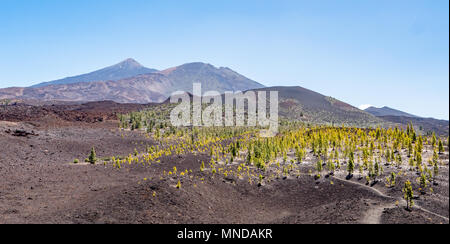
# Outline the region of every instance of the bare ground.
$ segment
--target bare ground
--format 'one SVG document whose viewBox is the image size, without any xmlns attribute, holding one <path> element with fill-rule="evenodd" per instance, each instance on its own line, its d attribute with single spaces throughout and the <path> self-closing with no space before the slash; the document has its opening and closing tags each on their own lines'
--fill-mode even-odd
<svg viewBox="0 0 450 244">
<path fill-rule="evenodd" d="M 110 166 L 81 164 L 76 165 L 72 163 L 76 157 L 82 162 L 94 145 L 99 158 L 114 156 L 126 156 L 136 149 L 142 151 L 146 146 L 156 144 L 150 139 L 146 138 L 139 132 L 123 132 L 116 129 L 116 121 L 86 121 L 82 123 L 62 122 L 54 123 L 49 127 L 44 118 L 38 122 L 0 122 L 0 223 L 213 223 L 346 223 L 350 224 L 363 223 L 371 224 L 386 223 L 448 223 L 448 167 L 441 169 L 445 171 L 434 187 L 434 192 L 419 196 L 413 211 L 405 210 L 401 197 L 401 177 L 397 188 L 387 188 L 380 184 L 371 187 L 366 185 L 355 177 L 347 181 L 342 174 L 317 180 L 308 175 L 275 180 L 269 184 L 258 187 L 245 181 L 225 179 L 218 176 L 212 178 L 199 170 L 202 160 L 207 161 L 208 155 L 189 155 L 163 157 L 160 163 L 149 166 L 131 165 L 119 170 Z M 176 179 L 161 178 L 163 170 L 170 170 L 174 165 L 181 170 L 193 170 L 191 175 L 182 179 L 182 189 L 176 189 Z M 33 131 L 33 135 L 24 137 L 5 132 L 17 130 Z M 305 163 L 305 169 L 312 166 Z"/>
</svg>

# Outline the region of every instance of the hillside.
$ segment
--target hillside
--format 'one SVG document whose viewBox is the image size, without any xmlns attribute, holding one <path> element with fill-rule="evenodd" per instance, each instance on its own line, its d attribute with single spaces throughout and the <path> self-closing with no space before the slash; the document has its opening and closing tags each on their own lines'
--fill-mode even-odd
<svg viewBox="0 0 450 244">
<path fill-rule="evenodd" d="M 375 116 L 399 116 L 408 117 L 419 118 L 418 116 L 414 115 L 398 110 L 386 106 L 381 108 L 371 107 L 365 109 L 365 111 Z"/>
<path fill-rule="evenodd" d="M 407 117 L 403 116 L 380 116 L 379 118 L 389 122 L 401 124 L 405 126 L 410 123 L 411 123 L 422 133 L 428 134 L 434 131 L 437 135 L 449 136 L 449 121 L 445 120 L 440 120 L 432 118 Z"/>
<path fill-rule="evenodd" d="M 342 125 L 340 124 L 359 126 L 363 127 L 380 125 L 384 123 L 384 121 L 366 112 L 352 106 L 344 102 L 338 100 L 301 87 L 271 87 L 269 88 L 258 89 L 255 91 L 278 91 L 280 105 L 279 110 L 280 116 L 293 120 L 303 121 L 308 123 L 329 124 Z"/>
<path fill-rule="evenodd" d="M 440 135 L 449 135 L 449 121 L 444 120 L 440 120 L 432 118 L 425 118 L 414 115 L 398 110 L 386 106 L 381 108 L 371 107 L 367 108 L 365 111 L 387 122 L 389 122 L 402 125 L 404 127 L 411 123 L 422 133 L 429 133 L 434 132 Z"/>
</svg>

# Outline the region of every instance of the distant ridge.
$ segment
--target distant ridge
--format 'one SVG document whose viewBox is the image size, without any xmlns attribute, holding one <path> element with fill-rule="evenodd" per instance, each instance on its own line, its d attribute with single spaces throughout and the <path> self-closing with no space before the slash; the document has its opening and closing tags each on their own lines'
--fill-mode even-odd
<svg viewBox="0 0 450 244">
<path fill-rule="evenodd" d="M 371 114 L 352 106 L 349 104 L 329 96 L 326 96 L 311 90 L 299 86 L 289 87 L 278 86 L 276 87 L 271 87 L 254 90 L 257 91 L 279 91 L 279 115 L 290 120 L 299 121 L 315 124 L 343 125 L 348 125 L 364 127 L 375 126 L 382 124 L 383 120 L 374 116 Z"/>
<path fill-rule="evenodd" d="M 377 108 L 372 106 L 364 110 L 367 112 L 373 115 L 378 117 L 383 116 L 399 116 L 415 118 L 421 118 L 418 116 L 414 115 L 398 110 L 391 108 L 386 106 L 381 108 Z"/>
<path fill-rule="evenodd" d="M 96 71 L 89 73 L 57 80 L 53 81 L 46 82 L 40 83 L 30 87 L 35 88 L 43 87 L 51 85 L 62 85 L 78 83 L 85 82 L 110 81 L 115 81 L 143 74 L 153 73 L 159 70 L 147 68 L 143 66 L 135 60 L 130 58 L 119 63 Z"/>
</svg>

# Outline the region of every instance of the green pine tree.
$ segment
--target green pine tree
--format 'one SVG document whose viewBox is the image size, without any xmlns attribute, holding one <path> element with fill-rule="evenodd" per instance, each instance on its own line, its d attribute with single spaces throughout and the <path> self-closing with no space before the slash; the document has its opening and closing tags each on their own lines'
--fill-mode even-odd
<svg viewBox="0 0 450 244">
<path fill-rule="evenodd" d="M 95 164 L 97 161 L 96 154 L 94 146 L 91 150 L 91 152 L 89 156 L 88 160 L 90 164 Z"/>
<path fill-rule="evenodd" d="M 407 204 L 407 209 L 410 210 L 414 205 L 414 200 L 413 202 L 414 195 L 411 183 L 408 179 L 408 181 L 406 181 L 404 187 L 402 191 L 403 191 L 404 195 L 404 199 L 406 200 Z"/>
<path fill-rule="evenodd" d="M 442 154 L 444 152 L 444 148 L 443 143 L 441 140 L 442 139 L 439 139 L 438 146 L 439 154 Z"/>
</svg>

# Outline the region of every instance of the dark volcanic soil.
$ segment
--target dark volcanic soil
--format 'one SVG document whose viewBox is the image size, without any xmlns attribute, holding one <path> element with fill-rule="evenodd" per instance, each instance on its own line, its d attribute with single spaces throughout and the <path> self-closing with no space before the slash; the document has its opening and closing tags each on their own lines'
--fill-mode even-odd
<svg viewBox="0 0 450 244">
<path fill-rule="evenodd" d="M 422 208 L 447 218 L 443 219 L 418 208 L 409 213 L 401 206 L 395 206 L 396 201 L 388 192 L 380 193 L 381 187 L 371 187 L 360 184 L 354 179 L 348 181 L 339 176 L 324 178 L 318 181 L 306 174 L 295 178 L 279 179 L 260 187 L 242 180 L 227 180 L 219 176 L 212 178 L 200 169 L 201 160 L 208 161 L 208 155 L 198 155 L 169 156 L 150 166 L 131 165 L 118 169 L 100 164 L 94 165 L 71 163 L 77 157 L 82 163 L 94 146 L 99 158 L 128 155 L 136 149 L 142 152 L 146 146 L 155 144 L 154 140 L 145 138 L 140 132 L 123 132 L 116 129 L 116 121 L 77 121 L 76 115 L 62 124 L 55 123 L 50 127 L 46 125 L 47 118 L 39 117 L 33 122 L 10 122 L 0 121 L 0 200 L 0 223 L 206 223 L 412 223 L 448 223 L 448 173 L 442 184 L 443 190 L 436 186 L 436 192 L 447 190 L 446 198 L 437 201 L 447 203 L 447 212 L 435 204 L 418 201 Z M 177 179 L 162 176 L 162 172 L 171 170 L 174 165 L 181 171 L 192 170 L 191 174 L 183 178 L 181 190 L 176 188 Z M 17 136 L 10 132 L 21 130 L 35 133 L 25 136 Z M 91 115 L 96 113 L 84 112 Z"/>
<path fill-rule="evenodd" d="M 119 113 L 125 113 L 131 111 L 136 111 L 152 105 L 150 104 L 145 105 L 135 104 L 121 104 L 109 101 L 105 101 L 101 102 L 93 102 L 84 104 L 62 105 L 49 105 L 35 106 L 27 104 L 15 104 L 8 106 L 0 106 L 0 121 L 21 122 L 25 121 L 35 125 L 43 126 L 47 127 L 52 126 L 70 125 L 81 122 L 88 123 L 94 123 L 103 122 L 109 120 L 116 120 Z"/>
</svg>

